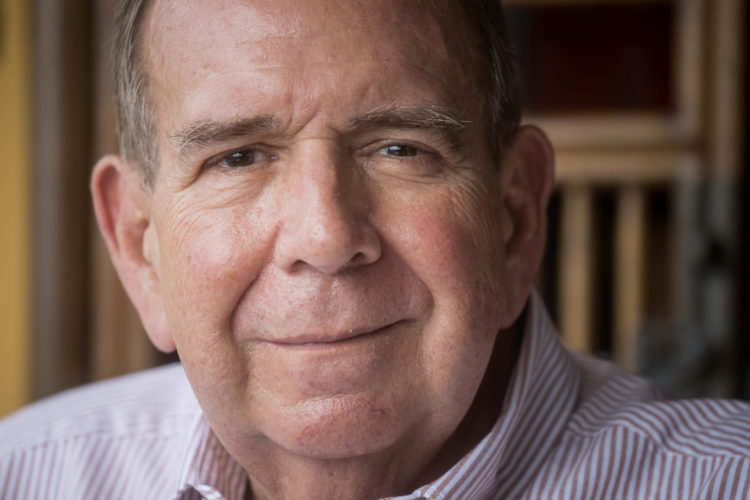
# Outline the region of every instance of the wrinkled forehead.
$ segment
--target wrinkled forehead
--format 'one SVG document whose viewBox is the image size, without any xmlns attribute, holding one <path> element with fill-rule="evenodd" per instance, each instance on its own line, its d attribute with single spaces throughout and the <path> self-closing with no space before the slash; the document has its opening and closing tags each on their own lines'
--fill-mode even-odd
<svg viewBox="0 0 750 500">
<path fill-rule="evenodd" d="M 427 60 L 435 72 L 447 72 L 476 82 L 481 64 L 478 37 L 459 2 L 444 0 L 183 0 L 153 0 L 145 14 L 142 44 L 148 77 L 161 81 L 163 94 L 170 95 L 169 80 L 182 81 L 200 77 L 201 70 L 208 72 L 218 64 L 228 67 L 250 64 L 256 67 L 292 64 L 328 64 L 368 57 L 408 61 L 421 65 Z M 237 54 L 240 48 L 244 60 L 223 59 L 224 54 Z M 211 47 L 214 53 L 207 57 L 205 47 Z"/>
<path fill-rule="evenodd" d="M 356 31 L 364 34 L 377 30 L 380 35 L 402 38 L 409 35 L 415 41 L 444 44 L 452 48 L 462 48 L 468 40 L 474 40 L 475 32 L 466 21 L 465 9 L 460 2 L 449 0 L 211 0 L 152 0 L 148 5 L 145 17 L 146 46 L 153 47 L 163 44 L 177 33 L 191 32 L 193 37 L 182 39 L 183 47 L 206 42 L 205 35 L 220 35 L 211 27 L 243 25 L 249 38 L 287 37 L 314 38 L 324 34 L 333 35 L 338 33 Z M 227 40 L 213 39 L 214 43 Z"/>
<path fill-rule="evenodd" d="M 323 30 L 328 31 L 344 28 L 365 29 L 369 25 L 378 24 L 382 21 L 390 22 L 393 26 L 426 27 L 423 21 L 443 18 L 450 23 L 455 23 L 463 9 L 460 2 L 448 0 L 152 0 L 148 2 L 151 22 L 165 20 L 175 28 L 174 22 L 188 23 L 191 19 L 204 23 L 218 17 L 228 21 L 221 13 L 230 12 L 244 21 L 254 18 L 253 24 L 247 26 L 249 30 L 263 31 L 270 28 L 280 34 L 314 34 Z"/>
</svg>

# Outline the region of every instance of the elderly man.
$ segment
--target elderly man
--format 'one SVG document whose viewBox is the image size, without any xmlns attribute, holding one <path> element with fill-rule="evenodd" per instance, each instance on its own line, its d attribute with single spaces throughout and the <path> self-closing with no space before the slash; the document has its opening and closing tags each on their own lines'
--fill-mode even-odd
<svg viewBox="0 0 750 500">
<path fill-rule="evenodd" d="M 122 156 L 106 156 L 94 167 L 92 189 L 97 218 L 117 271 L 154 345 L 167 352 L 176 348 L 182 364 L 72 391 L 15 414 L 3 424 L 0 481 L 4 498 L 345 498 L 652 498 L 747 498 L 750 473 L 750 408 L 727 401 L 660 403 L 648 384 L 605 363 L 565 352 L 531 287 L 543 252 L 553 159 L 546 137 L 536 128 L 521 127 L 514 66 L 499 6 L 492 1 L 124 0 L 119 7 L 116 38 L 117 100 Z"/>
</svg>

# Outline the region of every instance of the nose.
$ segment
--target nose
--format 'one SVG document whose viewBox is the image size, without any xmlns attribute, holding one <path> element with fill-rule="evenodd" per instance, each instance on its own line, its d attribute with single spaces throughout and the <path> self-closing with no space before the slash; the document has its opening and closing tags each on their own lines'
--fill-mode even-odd
<svg viewBox="0 0 750 500">
<path fill-rule="evenodd" d="M 379 260 L 382 250 L 380 236 L 369 220 L 369 200 L 364 179 L 356 177 L 355 166 L 350 165 L 342 158 L 338 158 L 332 151 L 306 155 L 306 160 L 292 168 L 281 194 L 281 203 L 283 216 L 275 247 L 275 258 L 279 267 L 289 272 L 306 268 L 326 274 L 334 274 L 350 268 L 369 264 Z"/>
</svg>

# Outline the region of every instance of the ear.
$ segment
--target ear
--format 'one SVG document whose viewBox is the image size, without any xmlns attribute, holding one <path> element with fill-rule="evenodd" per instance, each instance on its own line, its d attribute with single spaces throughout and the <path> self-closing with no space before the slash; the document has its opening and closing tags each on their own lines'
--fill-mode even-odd
<svg viewBox="0 0 750 500">
<path fill-rule="evenodd" d="M 139 170 L 125 163 L 121 156 L 109 155 L 99 160 L 94 169 L 91 180 L 91 187 L 96 219 L 117 273 L 127 293 L 135 307 L 152 342 L 160 351 L 171 352 L 176 348 L 167 323 L 159 282 L 159 254 L 157 236 L 150 217 L 149 196 L 143 187 Z"/>
<path fill-rule="evenodd" d="M 511 294 L 508 305 L 514 318 L 520 313 L 525 304 L 541 262 L 546 242 L 547 220 L 546 210 L 553 186 L 554 174 L 554 155 L 552 147 L 544 132 L 534 126 L 522 126 L 511 143 L 506 149 L 503 155 L 500 175 L 503 217 L 503 234 L 505 246 L 505 259 L 506 276 L 510 281 Z"/>
</svg>

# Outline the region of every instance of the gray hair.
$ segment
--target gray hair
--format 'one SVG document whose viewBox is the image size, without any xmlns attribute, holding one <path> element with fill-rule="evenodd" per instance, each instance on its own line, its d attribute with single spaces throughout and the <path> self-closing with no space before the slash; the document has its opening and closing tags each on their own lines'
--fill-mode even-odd
<svg viewBox="0 0 750 500">
<path fill-rule="evenodd" d="M 149 101 L 147 76 L 143 67 L 143 51 L 141 47 L 141 33 L 148 0 L 121 0 L 116 3 L 115 10 L 113 48 L 114 78 L 114 98 L 116 125 L 121 154 L 126 161 L 140 168 L 144 186 L 150 187 L 154 179 L 158 162 L 158 147 L 156 139 L 153 109 Z"/>
<path fill-rule="evenodd" d="M 141 169 L 144 186 L 151 187 L 155 177 L 158 157 L 153 108 L 149 101 L 147 76 L 143 67 L 143 53 L 141 45 L 141 33 L 148 0 L 118 0 L 115 9 L 115 27 L 113 49 L 115 92 L 115 114 L 121 154 L 125 160 Z M 518 72 L 515 54 L 505 21 L 500 0 L 461 0 L 460 5 L 477 30 L 484 55 L 484 90 L 487 98 L 488 120 L 488 142 L 496 158 L 514 135 L 519 125 L 521 112 Z"/>
</svg>

